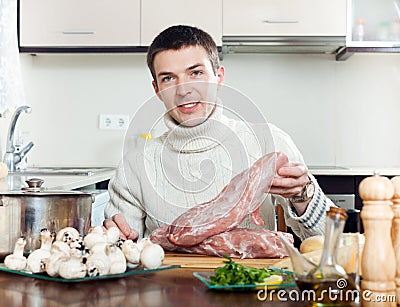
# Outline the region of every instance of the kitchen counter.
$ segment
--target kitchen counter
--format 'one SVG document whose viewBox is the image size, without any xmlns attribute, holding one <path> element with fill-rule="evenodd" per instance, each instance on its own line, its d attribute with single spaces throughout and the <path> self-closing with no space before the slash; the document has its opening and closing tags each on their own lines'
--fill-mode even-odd
<svg viewBox="0 0 400 307">
<path fill-rule="evenodd" d="M 109 180 L 114 174 L 116 170 L 107 170 L 109 171 L 97 172 L 90 176 L 84 175 L 48 175 L 44 176 L 32 175 L 22 175 L 18 173 L 9 174 L 7 177 L 0 180 L 0 191 L 17 190 L 28 185 L 24 182 L 28 179 L 33 178 L 40 178 L 44 180 L 43 187 L 50 190 L 70 190 L 77 189 L 92 185 L 102 181 Z"/>
<path fill-rule="evenodd" d="M 118 279 L 88 281 L 79 283 L 66 283 L 41 280 L 0 271 L 0 295 L 4 306 L 123 306 L 222 306 L 268 306 L 292 307 L 301 306 L 308 306 L 306 302 L 297 302 L 290 298 L 289 291 L 298 291 L 295 287 L 287 289 L 286 295 L 282 295 L 286 301 L 278 301 L 278 296 L 266 296 L 264 291 L 258 295 L 258 291 L 218 291 L 208 290 L 207 286 L 193 276 L 194 272 L 213 271 L 216 266 L 221 266 L 223 259 L 218 257 L 184 254 L 167 254 L 164 263 L 175 264 L 181 263 L 182 267 L 148 274 L 126 276 Z M 244 265 L 263 267 L 276 262 L 281 259 L 236 259 Z M 352 306 L 360 306 L 354 302 Z"/>
<path fill-rule="evenodd" d="M 400 168 L 388 168 L 356 167 L 335 167 L 325 166 L 327 167 L 321 166 L 308 166 L 310 172 L 314 175 L 342 176 L 372 176 L 376 171 L 379 175 L 386 176 L 395 176 L 400 175 Z"/>
<path fill-rule="evenodd" d="M 7 306 L 107 306 L 186 306 L 265 306 L 266 303 L 270 306 L 306 306 L 306 303 L 297 302 L 265 302 L 257 298 L 257 291 L 247 292 L 211 291 L 201 282 L 192 275 L 194 271 L 204 271 L 204 269 L 179 268 L 150 274 L 138 275 L 133 275 L 118 279 L 104 280 L 76 283 L 62 283 L 35 279 L 28 277 L 19 276 L 4 272 L 0 272 L 0 297 L 2 297 L 2 305 Z"/>
</svg>

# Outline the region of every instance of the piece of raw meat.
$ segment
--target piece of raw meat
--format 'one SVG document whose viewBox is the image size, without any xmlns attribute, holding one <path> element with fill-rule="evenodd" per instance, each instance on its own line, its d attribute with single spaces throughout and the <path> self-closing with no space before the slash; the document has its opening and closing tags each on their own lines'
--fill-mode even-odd
<svg viewBox="0 0 400 307">
<path fill-rule="evenodd" d="M 282 258 L 288 256 L 287 252 L 279 238 L 279 234 L 283 235 L 287 238 L 289 242 L 293 243 L 293 236 L 289 233 L 273 231 L 266 229 L 256 229 L 238 228 L 209 237 L 199 244 L 191 247 L 180 247 L 169 242 L 166 236 L 168 232 L 168 226 L 165 225 L 153 231 L 150 237 L 151 241 L 160 245 L 167 251 L 172 251 L 198 254 L 223 257 L 224 255 L 229 257 L 236 258 Z"/>
<path fill-rule="evenodd" d="M 247 215 L 252 214 L 253 221 L 255 221 L 257 225 L 262 224 L 258 215 L 258 209 L 265 195 L 269 189 L 277 170 L 282 166 L 288 162 L 287 156 L 282 153 L 270 153 L 260 158 L 249 168 L 235 176 L 223 190 L 212 200 L 194 207 L 188 210 L 177 218 L 169 227 L 167 237 L 169 241 L 175 245 L 186 247 L 196 245 L 202 242 L 207 238 L 216 234 L 235 229 L 244 219 Z"/>
</svg>

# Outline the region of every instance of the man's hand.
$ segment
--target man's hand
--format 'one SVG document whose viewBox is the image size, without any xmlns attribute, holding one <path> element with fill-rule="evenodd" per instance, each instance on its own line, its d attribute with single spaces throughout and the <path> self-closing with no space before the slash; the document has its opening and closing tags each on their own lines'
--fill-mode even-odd
<svg viewBox="0 0 400 307">
<path fill-rule="evenodd" d="M 103 226 L 108 229 L 112 227 L 117 227 L 120 231 L 120 238 L 124 240 L 128 239 L 132 240 L 136 240 L 138 237 L 138 232 L 130 228 L 123 215 L 121 214 L 115 214 L 111 219 L 107 219 L 103 221 Z"/>
<path fill-rule="evenodd" d="M 271 187 L 269 193 L 274 194 L 280 195 L 286 198 L 292 197 L 300 193 L 307 183 L 309 182 L 308 171 L 307 167 L 303 164 L 299 163 L 291 163 L 289 162 L 281 167 L 277 172 L 278 176 L 273 179 Z M 302 215 L 305 211 L 309 202 L 309 201 L 306 202 L 293 204 L 298 214 Z"/>
</svg>

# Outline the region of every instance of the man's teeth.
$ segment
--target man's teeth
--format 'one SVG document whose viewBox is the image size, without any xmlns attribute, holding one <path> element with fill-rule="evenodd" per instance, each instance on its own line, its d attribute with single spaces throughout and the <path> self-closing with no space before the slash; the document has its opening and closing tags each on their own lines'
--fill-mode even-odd
<svg viewBox="0 0 400 307">
<path fill-rule="evenodd" d="M 195 103 L 191 103 L 183 105 L 182 106 L 182 107 L 187 108 L 191 108 L 195 106 L 197 104 Z"/>
</svg>

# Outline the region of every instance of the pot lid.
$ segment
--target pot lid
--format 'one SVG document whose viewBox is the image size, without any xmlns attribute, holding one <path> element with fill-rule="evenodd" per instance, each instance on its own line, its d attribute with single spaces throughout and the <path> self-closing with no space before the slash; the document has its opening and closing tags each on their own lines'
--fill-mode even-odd
<svg viewBox="0 0 400 307">
<path fill-rule="evenodd" d="M 83 197 L 90 196 L 93 198 L 92 194 L 79 191 L 52 190 L 48 190 L 42 187 L 44 180 L 39 178 L 32 178 L 25 181 L 28 186 L 26 187 L 22 187 L 21 190 L 17 190 L 4 192 L 1 192 L 0 195 L 13 195 L 24 196 L 22 195 L 31 196 L 68 196 Z"/>
</svg>

